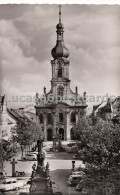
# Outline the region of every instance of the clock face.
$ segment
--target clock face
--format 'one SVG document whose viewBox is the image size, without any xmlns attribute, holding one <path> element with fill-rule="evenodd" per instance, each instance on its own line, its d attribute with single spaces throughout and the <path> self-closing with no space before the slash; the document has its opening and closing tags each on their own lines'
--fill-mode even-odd
<svg viewBox="0 0 120 195">
<path fill-rule="evenodd" d="M 58 65 L 63 65 L 63 61 L 62 60 L 58 60 Z"/>
</svg>

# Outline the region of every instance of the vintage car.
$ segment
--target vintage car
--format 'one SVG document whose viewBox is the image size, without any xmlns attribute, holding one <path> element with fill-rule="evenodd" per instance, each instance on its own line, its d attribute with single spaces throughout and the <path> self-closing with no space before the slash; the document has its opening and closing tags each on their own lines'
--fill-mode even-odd
<svg viewBox="0 0 120 195">
<path fill-rule="evenodd" d="M 36 161 L 37 159 L 37 155 L 36 154 L 28 153 L 30 154 L 26 154 L 25 157 L 22 158 L 25 160 L 29 160 L 32 161 L 30 160 Z"/>
<path fill-rule="evenodd" d="M 72 186 L 74 186 L 78 184 L 83 178 L 83 175 L 70 175 L 67 179 L 67 183 Z"/>
<path fill-rule="evenodd" d="M 16 179 L 12 178 L 8 178 L 6 179 L 4 181 L 3 180 L 1 185 L 0 183 L 0 191 L 5 192 L 5 191 L 16 190 L 21 189 L 19 188 L 23 187 L 24 183 L 25 182 L 19 181 Z"/>
</svg>

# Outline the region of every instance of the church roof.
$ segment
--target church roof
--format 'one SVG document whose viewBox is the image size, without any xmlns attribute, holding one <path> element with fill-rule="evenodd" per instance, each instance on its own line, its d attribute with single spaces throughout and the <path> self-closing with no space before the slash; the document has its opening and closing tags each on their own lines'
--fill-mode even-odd
<svg viewBox="0 0 120 195">
<path fill-rule="evenodd" d="M 68 58 L 69 56 L 69 51 L 65 45 L 64 42 L 63 36 L 64 30 L 64 26 L 61 22 L 61 7 L 59 7 L 59 22 L 56 27 L 57 31 L 56 30 L 57 34 L 57 42 L 55 46 L 52 50 L 51 53 L 54 59 L 59 58 Z"/>
</svg>

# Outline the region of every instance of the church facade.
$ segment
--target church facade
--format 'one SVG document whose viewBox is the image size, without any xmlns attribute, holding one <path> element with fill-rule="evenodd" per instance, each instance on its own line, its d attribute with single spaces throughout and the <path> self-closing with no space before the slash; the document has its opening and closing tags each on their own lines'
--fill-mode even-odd
<svg viewBox="0 0 120 195">
<path fill-rule="evenodd" d="M 47 94 L 45 86 L 44 88 L 44 92 L 43 96 L 39 96 L 38 92 L 37 94 L 36 92 L 36 103 L 35 107 L 36 111 L 36 119 L 39 124 L 40 122 L 40 125 L 45 135 L 45 140 L 50 141 L 52 141 L 53 136 L 57 134 L 61 134 L 62 140 L 71 140 L 76 139 L 74 136 L 74 132 L 78 126 L 80 116 L 86 113 L 87 104 L 86 103 L 86 92 L 84 92 L 82 96 L 78 94 L 78 90 L 77 86 L 74 93 L 70 88 L 69 69 L 70 62 L 69 59 L 69 51 L 66 47 L 64 43 L 64 39 L 63 37 L 64 31 L 64 27 L 62 23 L 61 22 L 61 7 L 59 7 L 59 22 L 56 27 L 57 31 L 57 39 L 55 47 L 53 48 L 51 52 L 53 59 L 51 60 L 52 74 L 51 85 L 51 89 Z"/>
</svg>

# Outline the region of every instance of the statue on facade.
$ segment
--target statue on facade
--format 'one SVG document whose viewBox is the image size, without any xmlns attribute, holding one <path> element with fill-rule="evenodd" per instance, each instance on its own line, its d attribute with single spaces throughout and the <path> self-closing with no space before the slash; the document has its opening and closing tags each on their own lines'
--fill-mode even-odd
<svg viewBox="0 0 120 195">
<path fill-rule="evenodd" d="M 46 87 L 43 88 L 44 94 L 46 94 Z"/>
<path fill-rule="evenodd" d="M 39 102 L 39 95 L 37 91 L 36 93 L 36 97 L 35 101 L 36 99 L 36 104 L 40 103 Z"/>
<path fill-rule="evenodd" d="M 87 96 L 85 91 L 83 94 L 83 99 L 86 101 Z"/>
</svg>

